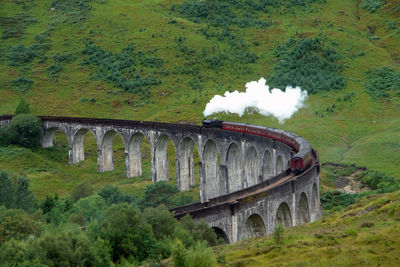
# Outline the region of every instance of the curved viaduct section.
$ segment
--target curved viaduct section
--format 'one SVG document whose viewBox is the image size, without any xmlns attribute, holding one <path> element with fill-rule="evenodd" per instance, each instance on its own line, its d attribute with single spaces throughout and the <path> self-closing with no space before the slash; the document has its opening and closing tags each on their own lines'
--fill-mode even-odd
<svg viewBox="0 0 400 267">
<path fill-rule="evenodd" d="M 99 172 L 113 171 L 113 140 L 117 134 L 122 138 L 125 150 L 126 177 L 140 176 L 142 172 L 141 142 L 146 138 L 151 147 L 151 169 L 153 182 L 169 180 L 168 159 L 168 144 L 172 141 L 176 154 L 176 180 L 178 189 L 183 192 L 195 186 L 193 151 L 197 148 L 199 160 L 199 174 L 200 202 L 173 209 L 177 218 L 190 214 L 196 220 L 204 220 L 215 229 L 216 233 L 227 242 L 233 243 L 246 238 L 265 235 L 272 232 L 277 223 L 289 227 L 316 220 L 321 216 L 319 197 L 319 165 L 317 152 L 312 151 L 312 163 L 299 175 L 295 175 L 289 167 L 289 159 L 298 151 L 283 142 L 256 135 L 193 125 L 121 120 L 61 117 L 39 116 L 43 122 L 44 134 L 42 141 L 42 147 L 53 147 L 55 131 L 63 131 L 67 136 L 69 151 L 69 164 L 75 164 L 85 160 L 84 139 L 89 132 L 95 137 L 98 150 L 97 160 Z M 284 135 L 301 143 L 300 150 L 311 150 L 309 143 L 303 138 L 288 132 L 271 128 L 257 127 Z M 8 126 L 12 116 L 0 116 L 0 126 Z"/>
</svg>

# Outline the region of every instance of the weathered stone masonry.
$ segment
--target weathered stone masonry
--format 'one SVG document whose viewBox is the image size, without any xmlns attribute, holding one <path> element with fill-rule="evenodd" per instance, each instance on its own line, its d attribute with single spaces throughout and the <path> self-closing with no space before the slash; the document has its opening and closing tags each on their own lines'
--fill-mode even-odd
<svg viewBox="0 0 400 267">
<path fill-rule="evenodd" d="M 206 220 L 226 242 L 232 243 L 245 238 L 271 233 L 278 223 L 288 227 L 316 220 L 321 216 L 319 197 L 319 171 L 318 156 L 314 152 L 314 164 L 299 176 L 294 176 L 290 171 L 288 164 L 293 152 L 292 148 L 283 143 L 262 137 L 252 135 L 192 125 L 118 120 L 56 117 L 42 117 L 44 133 L 42 140 L 42 147 L 50 147 L 54 146 L 54 136 L 57 130 L 61 130 L 67 135 L 70 165 L 77 164 L 85 159 L 84 148 L 84 139 L 87 134 L 93 134 L 97 142 L 98 154 L 98 172 L 113 171 L 113 140 L 116 135 L 120 135 L 124 143 L 125 153 L 126 177 L 140 176 L 142 172 L 141 142 L 145 137 L 151 146 L 151 164 L 152 178 L 154 182 L 168 180 L 168 145 L 171 140 L 176 152 L 176 175 L 177 187 L 181 192 L 195 187 L 193 151 L 195 145 L 199 154 L 200 202 L 175 209 L 177 218 L 189 213 L 196 220 Z M 1 116 L 0 126 L 8 126 L 12 116 Z"/>
</svg>

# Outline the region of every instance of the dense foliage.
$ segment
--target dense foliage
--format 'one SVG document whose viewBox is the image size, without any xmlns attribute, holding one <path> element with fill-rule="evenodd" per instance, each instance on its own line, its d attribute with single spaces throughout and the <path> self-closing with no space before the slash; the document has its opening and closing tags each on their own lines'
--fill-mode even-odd
<svg viewBox="0 0 400 267">
<path fill-rule="evenodd" d="M 385 1 L 381 0 L 363 0 L 361 7 L 365 9 L 372 13 L 374 13 L 375 12 L 385 4 Z"/>
<path fill-rule="evenodd" d="M 310 93 L 314 94 L 319 92 L 344 88 L 346 83 L 342 74 L 343 66 L 340 62 L 341 57 L 332 46 L 327 45 L 321 38 L 305 38 L 301 39 L 291 38 L 289 41 L 277 47 L 275 52 L 278 63 L 268 81 L 271 86 L 284 89 L 287 86 L 299 86 Z"/>
<path fill-rule="evenodd" d="M 182 250 L 185 254 L 182 260 L 191 264 L 185 266 L 215 266 L 215 257 L 212 251 L 206 246 L 220 244 L 214 231 L 205 223 L 195 223 L 188 215 L 178 222 L 164 205 L 147 208 L 142 212 L 139 206 L 132 201 L 132 197 L 121 193 L 117 187 L 107 185 L 97 194 L 93 194 L 88 185 L 84 183 L 77 185 L 69 197 L 61 199 L 57 196 L 47 196 L 39 206 L 31 206 L 35 203 L 33 194 L 29 189 L 29 181 L 23 177 L 19 177 L 15 185 L 9 174 L 5 172 L 0 172 L 0 261 L 5 265 L 48 266 L 110 266 L 114 263 L 129 264 L 139 264 L 145 262 L 151 262 L 155 263 L 176 253 L 177 244 L 181 244 Z M 161 191 L 165 184 L 160 187 Z"/>
<path fill-rule="evenodd" d="M 366 72 L 367 81 L 365 84 L 368 93 L 374 98 L 389 98 L 395 91 L 397 95 L 400 95 L 400 71 L 396 71 L 391 68 L 387 67 L 382 67 L 375 70 L 370 70 Z"/>
<path fill-rule="evenodd" d="M 32 148 L 40 146 L 40 139 L 42 136 L 42 123 L 40 119 L 36 116 L 32 114 L 20 114 L 13 117 L 9 127 L 4 127 L 0 128 L 0 145 L 6 146 L 12 144 L 14 144 L 28 148 Z"/>
<path fill-rule="evenodd" d="M 24 114 L 29 114 L 31 113 L 30 108 L 30 106 L 28 102 L 23 98 L 22 98 L 17 106 L 15 111 L 15 115 Z"/>
<path fill-rule="evenodd" d="M 99 46 L 88 40 L 85 44 L 85 49 L 81 52 L 86 56 L 82 64 L 94 66 L 96 70 L 93 76 L 93 78 L 107 81 L 126 91 L 138 94 L 142 98 L 148 98 L 150 95 L 150 87 L 158 85 L 162 82 L 161 81 L 149 74 L 144 77 L 140 74 L 140 70 L 136 68 L 158 68 L 162 66 L 163 62 L 162 58 L 148 57 L 141 51 L 137 51 L 135 46 L 132 42 L 119 53 L 108 52 Z"/>
</svg>

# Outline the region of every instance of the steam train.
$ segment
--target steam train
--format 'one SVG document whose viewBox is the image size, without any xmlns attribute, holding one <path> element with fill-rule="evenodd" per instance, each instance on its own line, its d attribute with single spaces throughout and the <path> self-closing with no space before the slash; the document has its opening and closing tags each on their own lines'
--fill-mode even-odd
<svg viewBox="0 0 400 267">
<path fill-rule="evenodd" d="M 254 125 L 245 124 L 241 123 L 229 122 L 218 120 L 214 120 L 204 119 L 202 122 L 202 126 L 205 128 L 217 128 L 228 131 L 231 131 L 260 136 L 272 139 L 272 140 L 279 141 L 291 147 L 296 153 L 291 157 L 290 164 L 290 168 L 296 175 L 302 173 L 308 166 L 312 164 L 313 157 L 312 156 L 312 151 L 311 147 L 308 142 L 301 137 L 291 133 L 286 132 L 282 130 L 270 128 Z"/>
</svg>

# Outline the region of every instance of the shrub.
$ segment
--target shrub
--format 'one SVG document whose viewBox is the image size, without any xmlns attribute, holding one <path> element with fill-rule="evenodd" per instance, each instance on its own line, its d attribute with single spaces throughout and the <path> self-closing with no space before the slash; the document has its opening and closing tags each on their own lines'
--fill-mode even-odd
<svg viewBox="0 0 400 267">
<path fill-rule="evenodd" d="M 275 226 L 273 233 L 273 238 L 276 243 L 277 244 L 281 244 L 283 242 L 283 238 L 284 228 L 280 223 L 279 225 Z"/>
<path fill-rule="evenodd" d="M 125 204 L 117 204 L 112 206 L 107 212 L 102 228 L 102 238 L 109 240 L 112 250 L 112 258 L 114 262 L 116 262 L 123 258 L 128 258 L 132 257 L 138 261 L 142 261 L 153 256 L 156 249 L 156 240 L 153 235 L 150 225 L 146 223 L 140 212 L 133 207 Z"/>
<path fill-rule="evenodd" d="M 123 202 L 131 203 L 132 201 L 132 197 L 129 195 L 125 195 L 121 193 L 117 186 L 107 185 L 105 185 L 100 191 L 98 194 L 105 200 L 108 205 L 115 204 Z"/>
<path fill-rule="evenodd" d="M 83 64 L 95 66 L 96 70 L 93 76 L 93 78 L 107 81 L 124 90 L 130 92 L 137 94 L 142 98 L 147 98 L 150 96 L 149 87 L 159 85 L 161 81 L 148 74 L 144 77 L 140 72 L 136 71 L 136 67 L 139 66 L 155 68 L 162 66 L 163 59 L 153 57 L 151 58 L 146 58 L 141 50 L 137 52 L 134 44 L 132 42 L 119 53 L 106 52 L 104 49 L 94 44 L 90 41 L 86 41 L 84 50 L 82 52 L 85 56 Z"/>
<path fill-rule="evenodd" d="M 24 92 L 30 89 L 31 89 L 32 86 L 34 82 L 31 80 L 26 78 L 20 77 L 11 81 L 11 85 L 13 86 L 15 90 L 20 92 Z"/>
<path fill-rule="evenodd" d="M 144 199 L 140 202 L 140 206 L 143 208 L 152 207 L 156 207 L 162 204 L 166 205 L 167 207 L 171 207 L 172 203 L 171 202 L 171 197 L 178 192 L 176 185 L 169 184 L 164 181 L 161 181 L 147 186 L 145 190 Z"/>
<path fill-rule="evenodd" d="M 374 98 L 389 97 L 391 90 L 395 91 L 400 92 L 400 71 L 395 72 L 394 70 L 388 67 L 382 67 L 375 70 L 370 70 L 366 72 L 367 82 L 364 84 L 368 93 Z"/>
<path fill-rule="evenodd" d="M 375 190 L 379 193 L 385 193 L 392 192 L 396 190 L 400 189 L 400 181 L 392 176 L 388 176 L 381 172 L 377 171 L 369 171 L 365 173 L 364 174 L 362 178 L 361 176 L 361 182 L 364 184 L 368 185 L 371 189 Z"/>
<path fill-rule="evenodd" d="M 33 17 L 29 14 L 24 13 L 20 13 L 10 17 L 6 17 L 0 16 L 0 27 L 2 30 L 2 39 L 18 38 L 24 33 L 26 29 L 30 24 L 36 23 L 39 21 L 34 17 Z"/>
<path fill-rule="evenodd" d="M 15 207 L 23 210 L 29 213 L 35 212 L 36 208 L 36 199 L 34 194 L 29 188 L 30 183 L 28 179 L 26 177 L 20 176 L 19 176 L 17 180 L 17 182 L 15 194 Z"/>
<path fill-rule="evenodd" d="M 28 148 L 32 148 L 40 146 L 40 139 L 42 135 L 42 123 L 40 119 L 36 116 L 31 114 L 20 114 L 13 117 L 8 130 L 9 130 L 11 141 L 12 144 L 16 144 Z"/>
<path fill-rule="evenodd" d="M 0 206 L 4 205 L 6 208 L 10 208 L 14 207 L 15 203 L 15 192 L 12 180 L 8 172 L 2 171 L 0 171 Z"/>
<path fill-rule="evenodd" d="M 287 85 L 294 86 L 299 86 L 311 93 L 318 93 L 318 92 L 344 88 L 346 83 L 342 74 L 343 66 L 339 61 L 341 57 L 332 47 L 328 46 L 319 38 L 309 38 L 299 39 L 291 38 L 288 42 L 277 47 L 275 53 L 279 63 L 275 68 L 268 82 L 272 86 L 284 89 Z"/>
<path fill-rule="evenodd" d="M 24 114 L 29 114 L 31 113 L 29 105 L 24 98 L 22 98 L 19 103 L 15 111 L 15 115 Z"/>
<path fill-rule="evenodd" d="M 382 0 L 363 0 L 362 3 L 361 7 L 364 9 L 368 10 L 370 13 L 374 13 L 375 12 L 386 3 Z"/>
<path fill-rule="evenodd" d="M 356 201 L 357 194 L 351 194 L 345 193 L 338 191 L 328 191 L 324 192 L 321 192 L 320 198 L 323 210 L 329 213 L 332 212 L 339 210 L 348 206 L 352 204 Z"/>
<path fill-rule="evenodd" d="M 102 198 L 98 195 L 93 195 L 88 197 L 82 198 L 72 206 L 72 213 L 78 214 L 80 213 L 84 215 L 86 222 L 90 222 L 94 220 L 102 221 L 104 219 L 104 215 L 106 210 L 106 204 L 103 198 Z"/>
<path fill-rule="evenodd" d="M 75 185 L 72 191 L 71 190 L 70 198 L 72 202 L 77 202 L 79 199 L 84 198 L 91 195 L 93 192 L 94 188 L 86 182 L 82 182 L 82 183 Z"/>
</svg>

